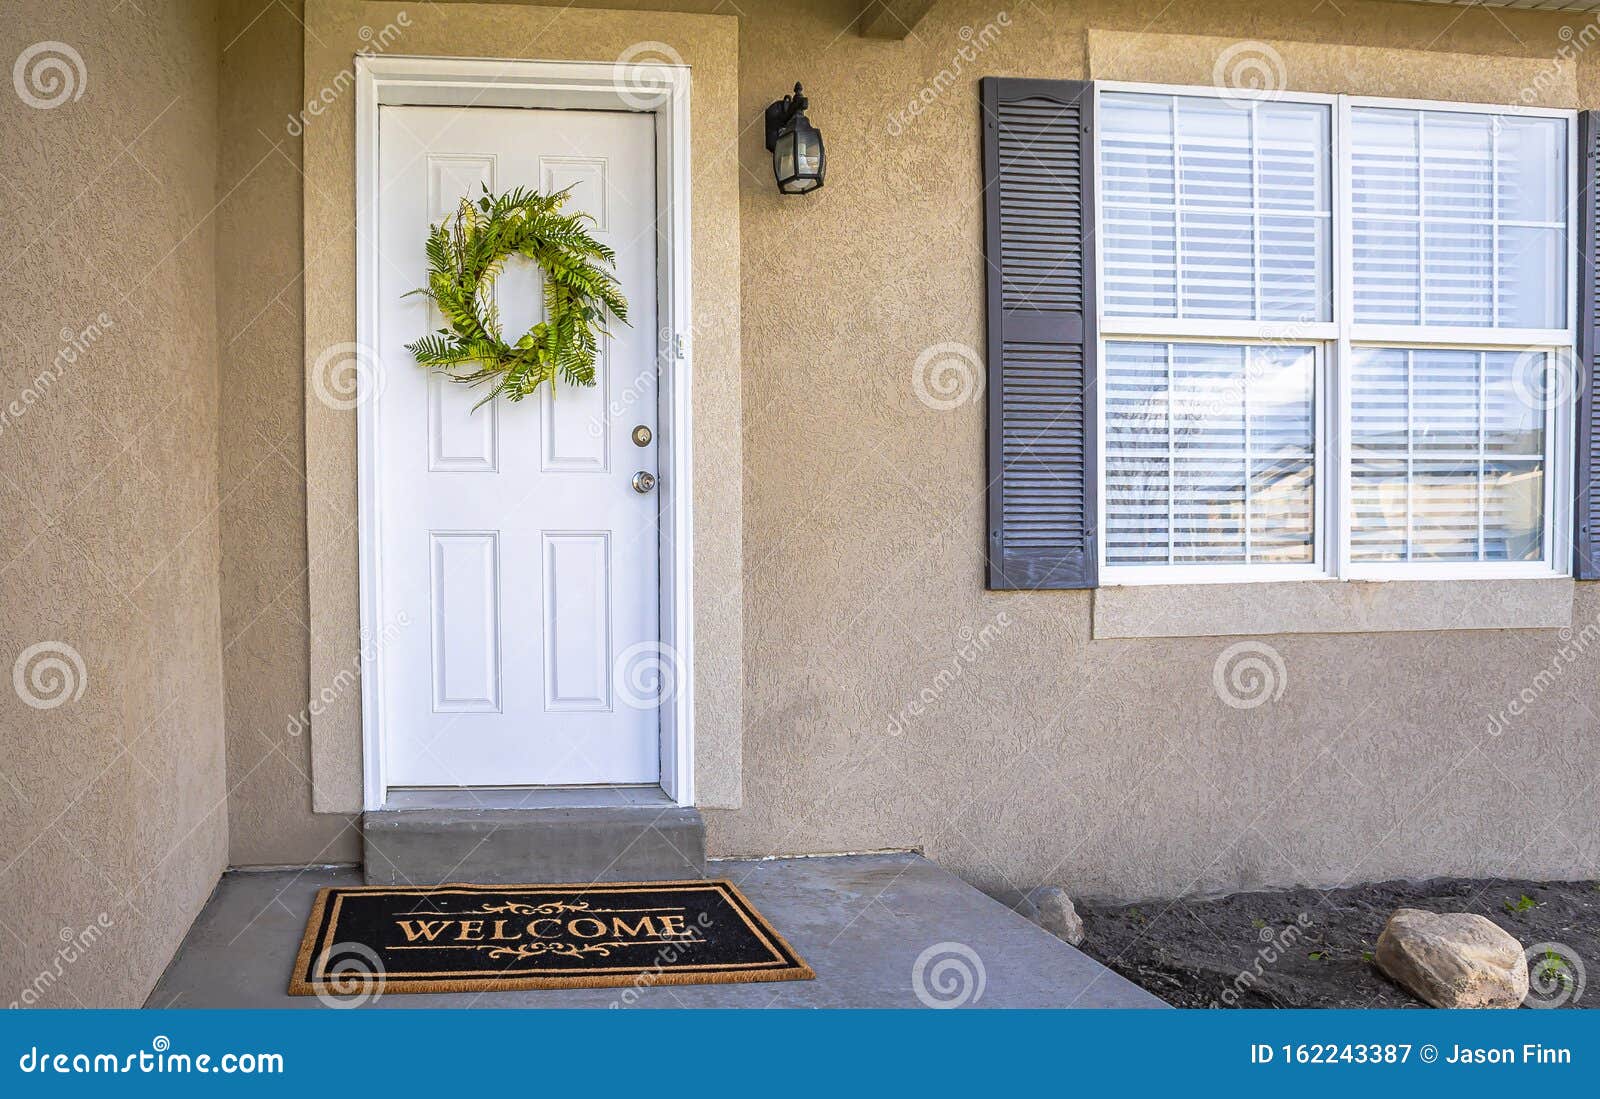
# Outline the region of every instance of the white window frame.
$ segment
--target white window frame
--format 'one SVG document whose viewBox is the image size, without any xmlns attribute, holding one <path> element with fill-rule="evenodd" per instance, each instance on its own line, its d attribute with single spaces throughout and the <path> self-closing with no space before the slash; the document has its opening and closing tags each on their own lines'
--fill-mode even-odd
<svg viewBox="0 0 1600 1099">
<path fill-rule="evenodd" d="M 1577 206 L 1577 111 L 1559 109 L 1309 93 L 1278 93 L 1272 101 L 1328 105 L 1332 151 L 1329 247 L 1332 260 L 1330 321 L 1309 323 L 1108 317 L 1104 304 L 1104 249 L 1096 247 L 1094 275 L 1099 392 L 1105 394 L 1106 343 L 1133 341 L 1311 344 L 1317 348 L 1313 397 L 1315 408 L 1313 559 L 1311 563 L 1216 565 L 1111 565 L 1107 563 L 1105 470 L 1106 401 L 1097 400 L 1097 551 L 1101 586 L 1160 584 L 1267 582 L 1304 580 L 1495 579 L 1550 578 L 1570 575 L 1575 413 L 1572 401 L 1560 401 L 1545 409 L 1544 520 L 1542 560 L 1523 562 L 1356 562 L 1349 559 L 1352 462 L 1350 452 L 1351 395 L 1348 376 L 1354 348 L 1377 346 L 1411 349 L 1452 348 L 1549 352 L 1556 371 L 1575 369 L 1578 301 Z M 1377 107 L 1504 116 L 1561 118 L 1567 122 L 1565 214 L 1566 274 L 1563 329 L 1526 329 L 1356 325 L 1353 316 L 1350 112 L 1353 107 Z M 1104 92 L 1229 99 L 1241 93 L 1209 86 L 1095 81 L 1096 118 Z M 1092 150 L 1095 232 L 1104 224 L 1101 147 L 1097 126 Z M 1575 387 L 1557 382 L 1551 390 L 1571 394 Z"/>
</svg>

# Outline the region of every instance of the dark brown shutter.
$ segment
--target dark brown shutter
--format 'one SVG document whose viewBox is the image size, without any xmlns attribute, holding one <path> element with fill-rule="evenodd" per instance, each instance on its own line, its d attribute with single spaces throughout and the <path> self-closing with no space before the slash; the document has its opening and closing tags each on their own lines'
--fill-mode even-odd
<svg viewBox="0 0 1600 1099">
<path fill-rule="evenodd" d="M 985 78 L 982 87 L 987 302 L 988 460 L 988 587 L 996 589 L 1086 588 L 1096 586 L 1095 299 L 1093 286 L 1092 85 L 1087 82 Z"/>
<path fill-rule="evenodd" d="M 1579 389 L 1575 466 L 1576 502 L 1574 521 L 1574 575 L 1580 579 L 1600 579 L 1600 391 L 1600 296 L 1597 292 L 1597 260 L 1600 256 L 1600 165 L 1600 112 L 1589 111 L 1579 115 L 1578 216 L 1579 279 L 1576 370 Z"/>
</svg>

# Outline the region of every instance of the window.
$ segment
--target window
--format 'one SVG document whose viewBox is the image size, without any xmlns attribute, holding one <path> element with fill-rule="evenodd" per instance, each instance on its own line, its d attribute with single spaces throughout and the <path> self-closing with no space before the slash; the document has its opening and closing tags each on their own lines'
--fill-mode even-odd
<svg viewBox="0 0 1600 1099">
<path fill-rule="evenodd" d="M 1107 583 L 1268 579 L 1550 575 L 1566 573 L 1563 497 L 1571 463 L 1571 409 L 1556 397 L 1573 392 L 1573 117 L 1567 112 L 1424 104 L 1329 96 L 1250 100 L 1194 91 L 1097 84 L 1096 158 L 1100 576 Z"/>
</svg>

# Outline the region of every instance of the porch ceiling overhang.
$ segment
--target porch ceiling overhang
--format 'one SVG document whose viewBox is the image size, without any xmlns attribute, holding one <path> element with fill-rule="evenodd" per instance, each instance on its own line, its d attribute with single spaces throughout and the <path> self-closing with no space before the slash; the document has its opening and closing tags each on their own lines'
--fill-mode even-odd
<svg viewBox="0 0 1600 1099">
<path fill-rule="evenodd" d="M 857 25 L 861 36 L 885 39 L 904 39 L 935 5 L 938 0 L 863 0 L 861 13 Z"/>
<path fill-rule="evenodd" d="M 902 39 L 908 36 L 922 19 L 936 4 L 938 0 L 863 0 L 857 26 L 861 36 L 884 39 Z M 1404 0 L 1404 2 L 1496 7 L 1530 11 L 1584 13 L 1600 13 L 1600 0 Z"/>
<path fill-rule="evenodd" d="M 1482 6 L 1507 8 L 1534 11 L 1588 13 L 1600 13 L 1600 0 L 1408 0 L 1408 2 L 1444 4 L 1460 6 Z"/>
<path fill-rule="evenodd" d="M 861 13 L 855 27 L 865 38 L 905 38 L 939 0 L 861 0 Z M 1405 0 L 1409 3 L 1445 3 L 1463 8 L 1482 6 L 1486 8 L 1516 8 L 1521 11 L 1573 11 L 1577 13 L 1600 13 L 1600 0 Z"/>
</svg>

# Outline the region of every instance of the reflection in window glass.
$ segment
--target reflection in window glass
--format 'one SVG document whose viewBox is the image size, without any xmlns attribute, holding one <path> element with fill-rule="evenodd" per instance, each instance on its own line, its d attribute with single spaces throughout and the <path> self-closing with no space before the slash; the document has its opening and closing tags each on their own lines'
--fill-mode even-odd
<svg viewBox="0 0 1600 1099">
<path fill-rule="evenodd" d="M 1108 564 L 1140 565 L 1311 562 L 1314 542 L 1314 353 L 1312 347 L 1116 341 L 1106 344 L 1106 532 Z"/>
<path fill-rule="evenodd" d="M 1543 557 L 1544 495 L 1544 415 L 1538 394 L 1551 391 L 1546 374 L 1554 368 L 1547 353 L 1422 349 L 1358 348 L 1352 376 L 1351 424 L 1352 440 L 1351 559 L 1358 561 L 1536 561 Z"/>
</svg>

